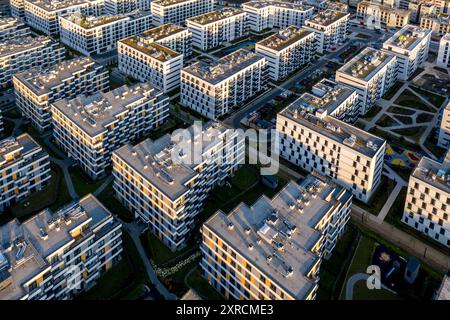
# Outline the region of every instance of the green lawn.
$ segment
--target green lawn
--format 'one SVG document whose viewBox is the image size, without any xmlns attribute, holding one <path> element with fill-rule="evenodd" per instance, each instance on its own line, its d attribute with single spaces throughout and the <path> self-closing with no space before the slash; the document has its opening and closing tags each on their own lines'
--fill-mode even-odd
<svg viewBox="0 0 450 320">
<path fill-rule="evenodd" d="M 224 298 L 221 294 L 217 292 L 215 288 L 210 285 L 207 280 L 202 277 L 201 270 L 200 266 L 196 266 L 195 268 L 189 275 L 186 279 L 186 284 L 191 288 L 197 292 L 203 299 L 208 300 L 224 300 Z"/>
<path fill-rule="evenodd" d="M 376 123 L 378 125 L 384 127 L 398 126 L 398 124 L 394 119 L 387 115 L 383 115 Z"/>
<path fill-rule="evenodd" d="M 123 249 L 122 256 L 122 260 L 115 265 L 97 280 L 95 286 L 88 291 L 83 293 L 77 297 L 77 299 L 86 300 L 108 300 L 112 299 L 116 300 L 123 299 L 138 299 L 143 292 L 143 285 L 150 283 L 145 270 L 145 267 L 133 242 L 129 234 L 124 230 L 122 230 Z"/>
<path fill-rule="evenodd" d="M 356 205 L 373 214 L 378 215 L 388 198 L 391 193 L 395 187 L 395 181 L 390 179 L 384 175 L 382 175 L 380 183 L 375 193 L 367 204 L 364 203 L 356 199 L 353 200 Z"/>
<path fill-rule="evenodd" d="M 436 111 L 434 108 L 430 107 L 426 104 L 418 97 L 409 90 L 405 89 L 395 102 L 395 104 L 415 109 L 418 109 L 430 112 L 434 112 Z"/>
<path fill-rule="evenodd" d="M 396 294 L 390 291 L 383 288 L 377 289 L 369 290 L 365 281 L 358 281 L 354 287 L 353 296 L 353 300 L 401 300 L 401 298 Z"/>
<path fill-rule="evenodd" d="M 397 120 L 399 120 L 402 124 L 406 124 L 407 125 L 412 124 L 412 118 L 408 116 L 396 115 L 392 116 Z"/>
<path fill-rule="evenodd" d="M 114 194 L 113 185 L 112 181 L 97 197 L 99 201 L 109 209 L 112 213 L 118 215 L 124 222 L 130 222 L 134 220 L 134 216 L 128 209 L 124 207 L 120 201 L 115 198 Z"/>
<path fill-rule="evenodd" d="M 437 128 L 434 128 L 430 133 L 428 137 L 425 139 L 424 144 L 427 149 L 435 156 L 440 159 L 444 157 L 447 151 L 446 149 L 437 146 L 436 132 Z"/>
<path fill-rule="evenodd" d="M 182 268 L 176 273 L 171 275 L 164 279 L 161 279 L 161 281 L 166 287 L 170 292 L 174 293 L 177 297 L 181 298 L 189 289 L 189 288 L 185 281 L 186 276 L 189 271 L 197 267 L 199 263 L 199 259 L 197 259 Z"/>
<path fill-rule="evenodd" d="M 443 103 L 445 101 L 445 97 L 439 95 L 425 90 L 417 87 L 411 87 L 414 91 L 420 94 L 435 106 L 435 107 L 440 108 L 440 107 Z"/>
<path fill-rule="evenodd" d="M 397 129 L 392 129 L 392 133 L 393 132 L 400 134 L 400 135 L 409 137 L 413 139 L 417 142 L 421 139 L 420 138 L 426 129 L 428 127 L 424 126 L 416 126 L 418 127 L 413 127 Z"/>
<path fill-rule="evenodd" d="M 77 166 L 69 167 L 69 171 L 76 193 L 81 197 L 97 190 L 104 181 L 104 179 L 102 180 L 95 181 L 91 179 Z"/>
<path fill-rule="evenodd" d="M 429 122 L 433 119 L 433 115 L 426 113 L 421 113 L 417 115 L 416 120 L 419 123 Z"/>
</svg>

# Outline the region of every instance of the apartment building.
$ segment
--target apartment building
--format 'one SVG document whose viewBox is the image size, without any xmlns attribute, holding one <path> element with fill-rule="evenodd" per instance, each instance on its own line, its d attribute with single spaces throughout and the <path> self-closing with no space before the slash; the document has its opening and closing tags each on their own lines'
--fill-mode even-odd
<svg viewBox="0 0 450 320">
<path fill-rule="evenodd" d="M 23 0 L 24 4 L 25 18 L 28 25 L 48 35 L 59 35 L 59 16 L 74 13 L 82 13 L 86 15 L 101 15 L 104 10 L 104 0 L 67 0 L 69 1 L 61 0 Z"/>
<path fill-rule="evenodd" d="M 40 36 L 38 37 L 26 37 L 8 40 L 4 42 L 0 43 L 0 86 L 4 87 L 12 84 L 12 76 L 17 73 L 24 71 L 37 66 L 44 68 L 55 64 L 63 60 L 65 55 L 65 50 L 59 43 L 59 42 L 49 37 Z"/>
<path fill-rule="evenodd" d="M 1 108 L 0 110 L 0 137 L 4 135 L 4 125 L 2 113 Z"/>
<path fill-rule="evenodd" d="M 389 5 L 379 4 L 373 2 L 367 1 L 360 1 L 357 6 L 357 18 L 364 21 L 365 25 L 373 29 L 379 29 L 383 27 L 392 28 L 400 28 L 408 24 L 410 17 L 411 12 L 407 10 L 403 10 L 398 8 L 395 8 Z"/>
<path fill-rule="evenodd" d="M 366 114 L 383 95 L 397 80 L 397 57 L 393 54 L 386 51 L 377 50 L 371 47 L 367 47 L 343 66 L 336 71 L 336 81 L 356 89 L 359 96 L 361 113 Z"/>
<path fill-rule="evenodd" d="M 420 27 L 426 29 L 432 30 L 434 36 L 443 36 L 448 33 L 450 33 L 450 14 L 446 14 L 439 12 L 435 12 L 437 13 L 431 14 L 422 15 L 420 19 Z"/>
<path fill-rule="evenodd" d="M 103 54 L 117 49 L 117 41 L 143 32 L 151 27 L 152 19 L 151 13 L 147 11 L 134 11 L 134 12 L 118 15 L 104 15 L 99 17 L 93 16 L 86 16 L 77 13 L 60 17 L 60 22 L 61 30 L 60 39 L 63 43 L 87 56 L 95 54 Z"/>
<path fill-rule="evenodd" d="M 176 52 L 171 49 L 154 42 L 145 42 L 145 38 L 141 40 L 140 36 L 133 36 L 125 39 L 119 40 L 118 45 L 118 67 L 124 73 L 142 82 L 149 82 L 160 90 L 166 93 L 178 88 L 180 84 L 180 75 L 183 64 L 183 54 Z"/>
<path fill-rule="evenodd" d="M 337 240 L 341 236 L 350 217 L 352 194 L 344 188 L 322 176 L 315 174 L 307 177 L 300 185 L 292 181 L 271 199 L 264 195 L 251 206 L 241 202 L 229 215 L 219 211 L 202 225 L 202 242 L 200 249 L 203 255 L 200 264 L 203 275 L 213 287 L 227 299 L 254 300 L 314 300 L 319 286 L 320 268 L 323 257 L 331 253 Z"/>
<path fill-rule="evenodd" d="M 33 193 L 42 189 L 48 182 L 51 177 L 49 155 L 27 134 L 23 134 L 16 137 L 10 137 L 0 141 L 0 188 L 1 192 L 0 199 L 0 216 L 5 208 L 21 201 Z"/>
<path fill-rule="evenodd" d="M 277 81 L 284 79 L 303 66 L 310 62 L 313 58 L 316 52 L 315 40 L 314 33 L 303 28 L 299 28 L 291 25 L 290 27 L 283 29 L 272 35 L 256 43 L 255 48 L 255 52 L 265 57 L 267 61 L 269 76 L 272 80 Z"/>
<path fill-rule="evenodd" d="M 440 39 L 439 46 L 438 56 L 437 58 L 436 65 L 442 68 L 450 68 L 450 32 L 446 34 Z"/>
<path fill-rule="evenodd" d="M 136 10 L 140 10 L 149 11 L 150 7 L 151 0 L 104 0 L 105 4 L 105 13 L 114 15 L 128 13 Z"/>
<path fill-rule="evenodd" d="M 189 29 L 182 27 L 178 25 L 168 23 L 148 30 L 139 35 L 142 42 L 149 43 L 154 42 L 159 44 L 179 53 L 183 54 L 184 57 L 189 57 L 192 53 L 192 33 Z"/>
<path fill-rule="evenodd" d="M 449 150 L 442 163 L 431 159 L 424 155 L 410 177 L 402 222 L 432 238 L 445 246 L 450 247 L 450 224 L 449 220 L 450 206 L 450 152 Z"/>
<path fill-rule="evenodd" d="M 328 177 L 350 190 L 357 199 L 366 203 L 370 200 L 380 183 L 382 172 L 386 141 L 345 122 L 345 119 L 354 117 L 356 100 L 355 91 L 349 88 L 339 87 L 341 89 L 322 97 L 315 97 L 307 93 L 302 95 L 294 102 L 277 114 L 276 128 L 278 133 L 280 156 L 290 162 L 310 172 L 316 171 Z"/>
<path fill-rule="evenodd" d="M 4 17 L 0 16 L 0 43 L 8 40 L 13 39 L 28 37 L 30 34 L 30 28 L 24 23 L 22 19 L 18 18 L 8 17 Z"/>
<path fill-rule="evenodd" d="M 89 95 L 99 91 L 107 91 L 109 88 L 109 77 L 108 70 L 87 57 L 81 57 L 70 60 L 67 60 L 51 66 L 47 68 L 35 68 L 13 75 L 13 81 L 17 106 L 23 115 L 29 119 L 32 125 L 40 131 L 43 131 L 51 128 L 51 118 L 50 105 L 55 102 L 61 99 L 71 99 L 76 97 L 81 94 Z"/>
<path fill-rule="evenodd" d="M 442 114 L 440 118 L 439 129 L 438 137 L 438 141 L 437 145 L 440 147 L 447 149 L 450 148 L 450 102 L 448 102 L 446 106 L 441 110 Z"/>
<path fill-rule="evenodd" d="M 431 30 L 423 29 L 419 27 L 408 24 L 395 33 L 395 34 L 383 43 L 383 49 L 395 55 L 397 59 L 398 71 L 398 79 L 406 81 L 410 78 L 420 65 L 422 65 L 426 60 L 428 56 L 429 47 L 431 39 Z"/>
<path fill-rule="evenodd" d="M 151 12 L 153 16 L 153 24 L 157 26 L 169 23 L 184 25 L 186 19 L 206 13 L 214 10 L 214 0 L 156 0 L 151 2 Z"/>
<path fill-rule="evenodd" d="M 447 274 L 445 274 L 440 286 L 435 295 L 434 300 L 441 300 L 446 301 L 450 300 L 450 276 Z"/>
<path fill-rule="evenodd" d="M 344 12 L 327 9 L 320 12 L 311 18 L 305 21 L 305 28 L 314 32 L 316 44 L 317 52 L 322 53 L 329 50 L 334 47 L 338 46 L 340 43 L 344 42 L 347 36 L 348 23 L 350 14 Z"/>
<path fill-rule="evenodd" d="M 181 72 L 181 81 L 180 104 L 188 108 L 192 109 L 210 119 L 216 120 L 217 118 L 231 112 L 232 108 L 237 108 L 248 99 L 265 89 L 267 84 L 267 61 L 263 56 L 244 49 L 240 49 L 222 58 L 212 62 L 200 61 L 185 67 Z"/>
<path fill-rule="evenodd" d="M 413 0 L 408 2 L 406 9 L 410 11 L 411 12 L 410 19 L 409 18 L 410 23 L 418 24 L 420 23 L 420 19 L 422 15 L 430 14 L 434 14 L 436 12 L 436 8 L 432 1 L 417 0 Z"/>
<path fill-rule="evenodd" d="M 206 51 L 219 46 L 225 42 L 230 42 L 248 34 L 248 29 L 246 13 L 241 10 L 234 8 L 226 8 L 221 11 L 214 11 L 190 18 L 186 20 L 186 25 L 192 33 L 192 41 L 194 46 L 203 51 Z"/>
<path fill-rule="evenodd" d="M 25 0 L 9 0 L 9 3 L 11 11 L 11 16 L 15 18 L 25 18 L 24 1 Z"/>
<path fill-rule="evenodd" d="M 312 17 L 314 9 L 312 6 L 307 6 L 297 3 L 278 1 L 272 1 L 250 1 L 242 4 L 242 8 L 247 14 L 249 27 L 253 31 L 259 32 L 265 29 L 269 29 L 274 27 L 283 28 L 293 25 L 293 26 L 302 27 L 307 19 Z"/>
<path fill-rule="evenodd" d="M 0 0 L 0 16 L 11 16 L 10 0 Z"/>
<path fill-rule="evenodd" d="M 53 213 L 49 208 L 22 223 L 16 219 L 0 227 L 0 289 L 0 300 L 67 300 L 88 289 L 122 257 L 121 223 L 92 195 L 88 195 L 83 198 L 67 205 Z"/>
<path fill-rule="evenodd" d="M 111 156 L 112 152 L 123 145 L 143 136 L 161 125 L 169 114 L 169 102 L 168 97 L 148 83 L 141 84 L 130 86 L 126 85 L 105 93 L 99 92 L 88 96 L 82 95 L 70 100 L 66 99 L 60 100 L 52 104 L 53 134 L 57 144 L 67 153 L 70 158 L 74 159 L 85 173 L 94 180 L 104 176 L 111 165 Z"/>
<path fill-rule="evenodd" d="M 242 164 L 245 158 L 245 139 L 236 131 L 227 129 L 218 123 L 208 123 L 201 126 L 194 126 L 184 130 L 172 139 L 168 134 L 154 141 L 148 139 L 134 146 L 128 144 L 113 152 L 112 157 L 115 195 L 124 206 L 134 213 L 135 217 L 146 223 L 151 231 L 166 245 L 173 250 L 178 250 L 185 245 L 197 220 L 197 216 L 203 209 L 203 204 L 209 193 L 214 187 L 220 184 Z"/>
</svg>

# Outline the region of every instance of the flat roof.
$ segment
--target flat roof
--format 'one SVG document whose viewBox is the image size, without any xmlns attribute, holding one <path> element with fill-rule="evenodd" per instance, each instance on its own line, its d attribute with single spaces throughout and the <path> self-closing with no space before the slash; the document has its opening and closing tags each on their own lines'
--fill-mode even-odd
<svg viewBox="0 0 450 320">
<path fill-rule="evenodd" d="M 362 1 L 357 4 L 358 8 L 361 7 L 368 7 L 373 6 L 377 7 L 381 10 L 386 11 L 393 12 L 398 15 L 406 17 L 410 15 L 411 13 L 411 11 L 393 7 L 389 5 L 367 1 Z"/>
<path fill-rule="evenodd" d="M 418 46 L 422 40 L 432 33 L 431 30 L 421 28 L 419 27 L 408 24 L 399 29 L 395 34 L 385 41 L 383 46 L 391 46 L 396 47 L 402 49 L 410 50 L 414 50 Z"/>
<path fill-rule="evenodd" d="M 0 16 L 0 31 L 3 30 L 4 30 L 17 26 L 25 25 L 25 24 L 22 20 L 17 18 L 4 16 L 5 17 Z"/>
<path fill-rule="evenodd" d="M 217 84 L 249 66 L 265 58 L 261 55 L 255 53 L 245 49 L 240 49 L 213 62 L 200 61 L 183 68 L 182 70 L 192 75 L 212 84 Z"/>
<path fill-rule="evenodd" d="M 305 29 L 294 26 L 290 26 L 286 28 L 281 30 L 276 33 L 256 43 L 259 46 L 261 46 L 278 51 L 280 51 L 310 35 L 314 33 L 313 32 Z"/>
<path fill-rule="evenodd" d="M 449 24 L 450 26 L 450 14 L 443 13 L 443 12 L 438 11 L 436 12 L 431 14 L 427 14 L 421 15 L 421 19 L 423 19 L 424 18 L 433 20 L 439 23 L 440 24 Z"/>
<path fill-rule="evenodd" d="M 350 148 L 351 149 L 371 158 L 376 154 L 381 146 L 385 144 L 385 140 L 369 133 L 345 122 L 341 121 L 330 115 L 323 109 L 318 107 L 317 103 L 320 103 L 320 99 L 312 99 L 310 94 L 303 95 L 285 108 L 279 114 L 288 118 L 295 122 Z"/>
<path fill-rule="evenodd" d="M 425 156 L 422 157 L 412 174 L 416 178 L 444 192 L 450 197 L 450 148 L 445 157 L 443 162 L 439 162 L 431 159 Z"/>
<path fill-rule="evenodd" d="M 157 41 L 163 40 L 165 38 L 170 36 L 184 31 L 188 29 L 178 25 L 170 23 L 168 23 L 163 25 L 147 30 L 139 35 L 142 39 Z"/>
<path fill-rule="evenodd" d="M 89 57 L 79 57 L 72 59 L 63 61 L 48 68 L 42 69 L 38 67 L 21 73 L 15 74 L 14 77 L 18 79 L 21 83 L 25 85 L 35 94 L 39 96 L 52 92 L 52 88 L 71 78 L 73 78 L 75 74 L 90 68 L 97 68 L 102 67 Z"/>
<path fill-rule="evenodd" d="M 0 299 L 19 299 L 27 293 L 23 285 L 34 277 L 50 269 L 50 263 L 49 256 L 84 239 L 94 233 L 117 227 L 119 222 L 106 224 L 100 227 L 103 223 L 112 218 L 111 213 L 93 196 L 89 194 L 80 200 L 68 204 L 56 212 L 46 209 L 22 224 L 16 219 L 0 227 L 0 253 L 6 258 L 8 267 L 2 270 L 8 271 L 6 275 L 11 277 L 13 283 L 0 291 Z M 71 232 L 80 229 L 81 226 L 88 226 L 78 235 Z"/>
<path fill-rule="evenodd" d="M 318 224 L 326 218 L 327 214 L 339 206 L 347 202 L 351 197 L 350 192 L 326 179 L 311 174 L 300 185 L 292 181 L 287 184 L 282 190 L 271 199 L 263 195 L 250 207 L 243 202 L 228 214 L 219 211 L 205 222 L 204 226 L 210 229 L 225 243 L 236 251 L 278 285 L 296 299 L 305 299 L 315 286 L 315 280 L 307 275 L 321 258 L 310 251 L 324 236 L 316 229 Z M 282 251 L 277 249 L 283 247 Z"/>
<path fill-rule="evenodd" d="M 321 11 L 306 21 L 309 21 L 315 24 L 317 24 L 323 26 L 328 26 L 346 16 L 349 16 L 349 14 L 345 12 L 330 9 L 326 9 Z"/>
<path fill-rule="evenodd" d="M 15 137 L 11 136 L 0 141 L 0 171 L 12 165 L 23 158 L 24 156 L 37 150 L 43 151 L 42 150 L 41 146 L 36 142 L 33 139 L 29 134 L 25 133 Z"/>
<path fill-rule="evenodd" d="M 91 16 L 84 15 L 80 13 L 74 13 L 67 15 L 63 16 L 63 18 L 85 29 L 89 29 L 97 27 L 111 23 L 123 20 L 127 20 L 131 19 L 132 20 L 147 16 L 151 16 L 151 11 L 143 11 L 135 10 L 135 11 L 123 14 L 113 15 Z"/>
<path fill-rule="evenodd" d="M 197 163 L 192 164 L 173 161 L 172 156 L 177 156 L 178 149 L 176 149 L 170 135 L 167 134 L 156 140 L 147 139 L 136 145 L 128 144 L 114 151 L 115 154 L 169 198 L 174 201 L 187 192 L 190 189 L 185 185 L 197 175 L 196 168 L 199 164 Z M 202 155 L 208 150 L 222 142 L 220 135 L 226 132 L 226 128 L 215 122 L 210 122 L 203 125 L 201 137 L 197 136 L 197 139 L 201 139 Z M 185 141 L 179 145 L 185 148 L 190 148 L 194 147 L 194 140 L 189 143 Z M 192 137 L 194 133 L 192 126 L 182 131 L 188 133 Z M 206 161 L 202 157 L 201 162 Z"/>
<path fill-rule="evenodd" d="M 299 3 L 295 3 L 280 1 L 248 1 L 250 2 L 243 3 L 242 6 L 252 7 L 256 9 L 259 9 L 271 6 L 289 9 L 303 11 L 313 10 L 313 7 L 308 5 L 304 5 Z"/>
<path fill-rule="evenodd" d="M 14 39 L 10 39 L 4 42 L 0 43 L 0 57 L 3 57 L 21 52 L 29 50 L 34 48 L 46 46 L 50 42 L 55 41 L 51 38 L 46 36 L 31 37 L 33 36 L 23 37 Z"/>
<path fill-rule="evenodd" d="M 186 19 L 186 21 L 197 23 L 203 25 L 204 25 L 222 20 L 231 17 L 239 15 L 244 13 L 242 10 L 234 8 L 224 8 L 223 10 L 217 11 L 213 11 L 193 17 Z"/>
<path fill-rule="evenodd" d="M 90 1 L 86 0 L 25 0 L 25 2 L 35 5 L 46 11 L 55 11 L 65 9 L 71 7 L 78 6 L 90 3 Z"/>
<path fill-rule="evenodd" d="M 132 86 L 125 85 L 108 92 L 97 92 L 89 96 L 81 95 L 71 100 L 65 99 L 59 100 L 52 105 L 61 112 L 71 121 L 86 133 L 89 137 L 94 137 L 106 131 L 106 126 L 118 121 L 117 117 L 128 110 L 127 107 L 140 101 L 148 100 L 160 97 L 162 93 L 149 83 L 139 83 Z"/>
<path fill-rule="evenodd" d="M 157 4 L 163 6 L 170 6 L 184 3 L 193 2 L 198 2 L 203 0 L 156 0 L 151 3 Z"/>
<path fill-rule="evenodd" d="M 375 74 L 385 66 L 393 59 L 395 59 L 394 55 L 385 51 L 378 50 L 370 47 L 366 47 L 365 49 L 353 58 L 340 68 L 339 67 L 338 71 L 359 79 L 366 81 L 370 80 Z"/>
<path fill-rule="evenodd" d="M 141 40 L 140 36 L 132 36 L 125 39 L 120 40 L 120 42 L 133 48 L 150 57 L 158 60 L 162 62 L 165 62 L 183 55 L 179 53 L 164 46 L 158 44 L 154 42 L 146 42 Z"/>
</svg>

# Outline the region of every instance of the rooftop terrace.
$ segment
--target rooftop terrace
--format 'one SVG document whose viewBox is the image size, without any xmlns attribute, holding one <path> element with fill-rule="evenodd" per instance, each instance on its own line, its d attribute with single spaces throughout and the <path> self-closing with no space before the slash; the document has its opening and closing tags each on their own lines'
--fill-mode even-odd
<svg viewBox="0 0 450 320">
<path fill-rule="evenodd" d="M 11 137 L 4 139 L 0 141 L 0 171 L 7 167 L 13 164 L 17 161 L 21 159 L 24 155 L 37 150 L 43 150 L 28 134 L 23 134 L 17 137 Z"/>
<path fill-rule="evenodd" d="M 200 61 L 188 66 L 182 70 L 191 74 L 210 83 L 216 84 L 228 78 L 237 72 L 265 58 L 264 57 L 245 49 L 240 49 L 216 61 L 210 62 Z"/>
<path fill-rule="evenodd" d="M 346 16 L 349 16 L 349 14 L 341 11 L 331 10 L 332 9 L 328 9 L 320 11 L 319 12 L 319 13 L 315 15 L 311 18 L 307 20 L 315 24 L 317 24 L 323 26 L 328 26 Z"/>
<path fill-rule="evenodd" d="M 431 14 L 425 14 L 420 17 L 422 18 L 431 19 L 439 23 L 440 24 L 449 24 L 450 26 L 450 14 L 448 14 L 441 12 L 438 11 L 438 12 Z"/>
<path fill-rule="evenodd" d="M 10 55 L 29 50 L 34 48 L 46 46 L 49 42 L 53 41 L 51 37 L 42 36 L 34 37 L 29 36 L 18 39 L 11 39 L 4 42 L 0 44 L 0 58 Z"/>
<path fill-rule="evenodd" d="M 163 6 L 170 6 L 183 3 L 186 2 L 186 3 L 191 2 L 196 2 L 200 0 L 156 0 L 152 2 L 154 3 Z"/>
<path fill-rule="evenodd" d="M 146 40 L 147 41 L 158 41 L 163 39 L 167 37 L 183 31 L 187 29 L 182 27 L 181 26 L 169 23 L 148 30 L 139 35 L 140 37 L 141 38 Z"/>
<path fill-rule="evenodd" d="M 135 11 L 124 14 L 113 15 L 91 16 L 87 16 L 80 13 L 75 13 L 68 15 L 64 16 L 65 19 L 75 24 L 76 24 L 85 29 L 89 29 L 97 27 L 118 21 L 123 20 L 131 19 L 135 19 L 146 16 L 151 16 L 151 13 L 148 11 Z"/>
<path fill-rule="evenodd" d="M 226 8 L 220 11 L 214 11 L 210 12 L 197 16 L 189 18 L 186 20 L 188 21 L 204 25 L 225 19 L 230 17 L 235 16 L 242 14 L 243 14 L 243 11 L 235 8 Z"/>
<path fill-rule="evenodd" d="M 27 2 L 39 7 L 44 10 L 49 11 L 55 11 L 65 9 L 70 7 L 77 6 L 85 4 L 87 4 L 91 1 L 85 0 L 27 0 Z"/>
<path fill-rule="evenodd" d="M 399 30 L 391 37 L 385 41 L 385 45 L 397 47 L 402 49 L 413 50 L 426 36 L 431 34 L 431 30 L 422 29 L 422 28 L 408 24 Z"/>
<path fill-rule="evenodd" d="M 367 81 L 371 79 L 374 75 L 393 59 L 395 59 L 394 55 L 392 54 L 369 47 L 366 47 L 363 51 L 353 58 L 338 70 L 340 72 L 346 73 L 349 75 L 359 79 Z"/>
<path fill-rule="evenodd" d="M 19 25 L 23 25 L 25 23 L 21 20 L 16 18 L 10 17 L 4 17 L 0 16 L 0 30 L 5 30 L 12 27 Z"/>
<path fill-rule="evenodd" d="M 148 43 L 141 40 L 140 36 L 133 36 L 119 41 L 124 44 L 129 46 L 141 52 L 146 55 L 158 60 L 162 62 L 165 62 L 177 57 L 181 56 L 181 54 L 174 51 L 166 47 L 153 42 Z"/>
<path fill-rule="evenodd" d="M 118 116 L 124 113 L 128 110 L 128 106 L 135 104 L 146 99 L 151 99 L 156 97 L 161 92 L 154 88 L 150 83 L 140 83 L 132 86 L 125 85 L 105 93 L 99 92 L 89 96 L 81 95 L 74 99 L 70 100 L 64 99 L 53 103 L 53 106 L 61 112 L 88 135 L 94 137 L 106 131 L 106 127 L 116 121 Z"/>
<path fill-rule="evenodd" d="M 313 33 L 313 32 L 305 29 L 294 26 L 290 26 L 262 40 L 257 43 L 258 46 L 263 46 L 273 50 L 280 51 L 299 41 L 304 38 Z"/>
<path fill-rule="evenodd" d="M 14 75 L 17 79 L 27 86 L 31 91 L 37 95 L 43 95 L 52 92 L 52 88 L 71 78 L 76 74 L 91 67 L 96 66 L 101 67 L 90 58 L 86 57 L 78 57 L 71 60 L 63 61 L 46 69 L 36 68 Z"/>
<path fill-rule="evenodd" d="M 183 141 L 177 145 L 172 141 L 170 134 L 168 134 L 156 140 L 147 139 L 134 146 L 128 144 L 113 152 L 117 155 L 137 172 L 154 185 L 169 198 L 173 200 L 177 199 L 189 190 L 187 183 L 197 175 L 196 168 L 199 164 L 187 164 L 183 161 L 184 155 L 181 150 L 185 150 L 194 147 L 195 139 L 201 139 L 201 144 L 202 148 L 201 155 L 204 156 L 205 152 L 222 142 L 221 136 L 227 129 L 218 123 L 209 123 L 204 125 L 202 130 L 193 141 Z M 187 129 L 191 136 L 194 136 L 193 126 Z M 172 161 L 175 157 L 182 161 Z M 201 158 L 202 162 L 207 159 Z"/>
<path fill-rule="evenodd" d="M 240 254 L 251 264 L 264 273 L 273 281 L 296 299 L 305 299 L 315 286 L 315 279 L 309 276 L 310 271 L 320 258 L 312 250 L 316 244 L 324 237 L 316 228 L 327 214 L 350 199 L 351 194 L 343 188 L 326 179 L 315 176 L 309 176 L 300 185 L 292 181 L 285 186 L 274 198 L 270 199 L 263 195 L 250 207 L 243 202 L 229 214 L 219 211 L 206 222 L 205 226 L 218 235 L 221 240 Z"/>
<path fill-rule="evenodd" d="M 447 193 L 447 195 L 450 195 L 450 151 L 449 149 L 443 162 L 439 162 L 431 159 L 426 156 L 422 157 L 418 165 L 414 171 L 412 175 L 417 178 Z"/>
<path fill-rule="evenodd" d="M 252 7 L 256 9 L 259 9 L 271 6 L 290 9 L 302 11 L 312 10 L 314 8 L 311 6 L 304 5 L 302 4 L 289 2 L 279 1 L 250 1 L 243 4 L 245 6 Z"/>
</svg>

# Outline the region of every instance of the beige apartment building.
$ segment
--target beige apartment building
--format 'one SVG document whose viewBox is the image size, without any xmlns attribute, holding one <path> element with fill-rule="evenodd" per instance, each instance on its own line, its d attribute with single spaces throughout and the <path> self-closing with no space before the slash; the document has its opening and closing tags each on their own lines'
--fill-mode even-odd
<svg viewBox="0 0 450 320">
<path fill-rule="evenodd" d="M 357 6 L 357 18 L 363 20 L 367 26 L 372 28 L 377 29 L 384 27 L 393 28 L 400 28 L 408 24 L 410 17 L 411 11 L 395 8 L 389 5 L 385 5 L 367 1 L 360 1 Z"/>
</svg>

